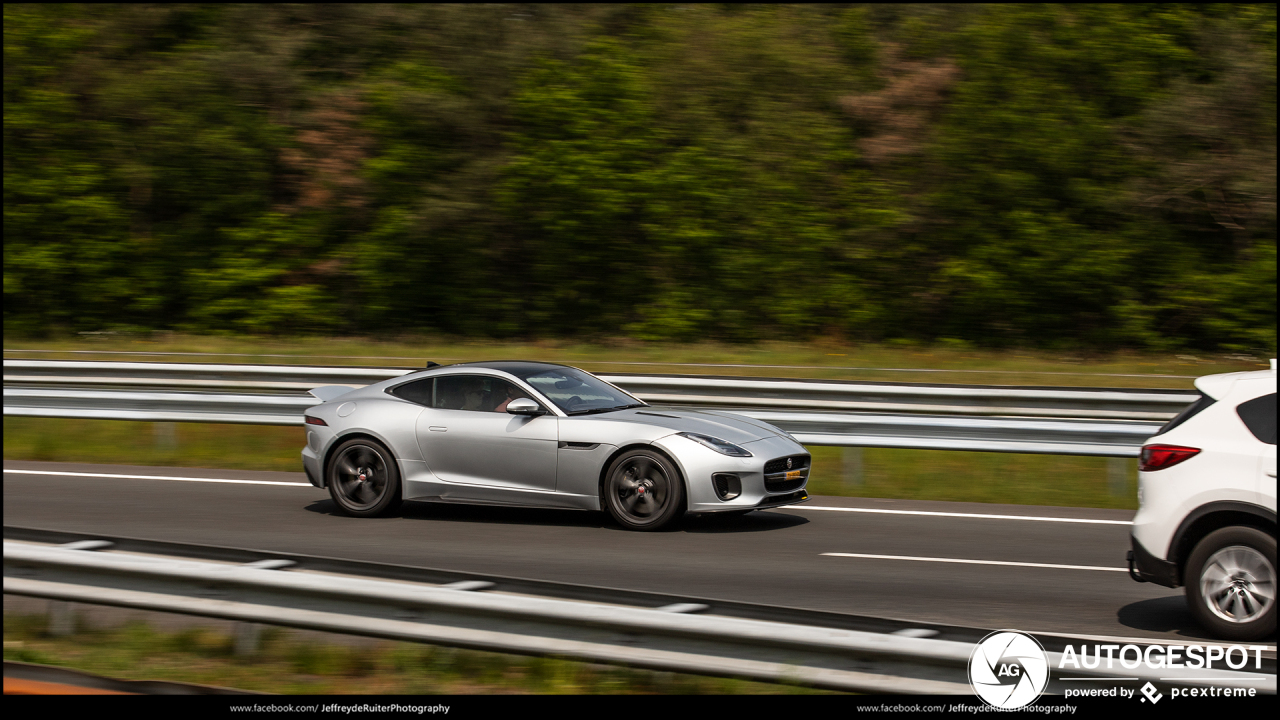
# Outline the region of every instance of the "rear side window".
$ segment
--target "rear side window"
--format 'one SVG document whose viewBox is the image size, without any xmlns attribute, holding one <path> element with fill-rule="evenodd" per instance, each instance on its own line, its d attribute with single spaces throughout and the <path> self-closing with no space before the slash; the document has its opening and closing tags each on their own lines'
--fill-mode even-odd
<svg viewBox="0 0 1280 720">
<path fill-rule="evenodd" d="M 1156 434 L 1157 436 L 1168 432 L 1201 412 L 1213 404 L 1216 400 L 1206 395 L 1202 395 L 1199 399 L 1190 405 L 1162 427 Z"/>
<path fill-rule="evenodd" d="M 434 378 L 429 378 L 396 386 L 388 391 L 393 395 L 407 401 L 426 406 L 432 406 Z"/>
<path fill-rule="evenodd" d="M 1248 428 L 1257 439 L 1265 443 L 1275 445 L 1277 424 L 1276 413 L 1276 393 L 1271 393 L 1243 403 L 1237 409 L 1237 413 Z"/>
</svg>

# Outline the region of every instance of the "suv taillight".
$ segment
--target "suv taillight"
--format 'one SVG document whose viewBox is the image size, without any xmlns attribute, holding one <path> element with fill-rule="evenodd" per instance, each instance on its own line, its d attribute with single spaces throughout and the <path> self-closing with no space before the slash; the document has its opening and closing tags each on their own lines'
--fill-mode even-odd
<svg viewBox="0 0 1280 720">
<path fill-rule="evenodd" d="M 1181 446 L 1156 444 L 1144 446 L 1141 451 L 1139 466 L 1139 471 L 1150 472 L 1165 469 L 1180 463 L 1200 453 L 1201 449 Z"/>
</svg>

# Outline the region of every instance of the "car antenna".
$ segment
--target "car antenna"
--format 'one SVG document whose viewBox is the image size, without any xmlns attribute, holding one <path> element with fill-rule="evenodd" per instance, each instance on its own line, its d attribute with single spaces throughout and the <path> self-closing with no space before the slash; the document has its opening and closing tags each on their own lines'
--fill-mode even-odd
<svg viewBox="0 0 1280 720">
<path fill-rule="evenodd" d="M 432 361 L 428 361 L 426 365 L 426 369 L 430 369 L 436 367 L 440 367 L 440 364 L 437 363 Z"/>
</svg>

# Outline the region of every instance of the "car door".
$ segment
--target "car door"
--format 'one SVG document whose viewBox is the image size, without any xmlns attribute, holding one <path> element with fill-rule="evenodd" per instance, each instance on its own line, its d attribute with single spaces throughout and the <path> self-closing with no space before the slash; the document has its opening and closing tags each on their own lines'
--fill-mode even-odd
<svg viewBox="0 0 1280 720">
<path fill-rule="evenodd" d="M 442 481 L 455 484 L 520 490 L 555 491 L 558 429 L 556 416 L 550 413 L 540 416 L 519 416 L 496 410 L 507 396 L 506 388 L 515 384 L 496 376 L 455 374 L 436 377 L 432 403 L 418 418 L 415 432 L 421 449 L 431 471 Z"/>
</svg>

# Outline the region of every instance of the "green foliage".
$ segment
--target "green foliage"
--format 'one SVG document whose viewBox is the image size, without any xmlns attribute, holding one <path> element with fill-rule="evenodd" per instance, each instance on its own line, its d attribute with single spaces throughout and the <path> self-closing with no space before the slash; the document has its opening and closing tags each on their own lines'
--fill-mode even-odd
<svg viewBox="0 0 1280 720">
<path fill-rule="evenodd" d="M 261 334 L 432 331 L 491 337 L 627 335 L 654 340 L 844 337 L 856 340 L 953 341 L 992 346 L 1203 348 L 1268 351 L 1275 347 L 1275 5 L 429 6 L 16 6 L 5 6 L 5 322 L 11 334 L 123 328 Z"/>
<path fill-rule="evenodd" d="M 167 632 L 136 621 L 122 626 L 87 628 L 67 637 L 50 637 L 44 632 L 45 616 L 14 613 L 5 613 L 5 660 L 60 666 L 121 680 L 178 682 L 275 694 L 348 695 L 606 694 L 621 695 L 833 694 L 797 684 L 767 683 L 594 664 L 554 657 L 527 657 L 401 642 L 378 641 L 263 627 L 260 651 L 248 657 L 233 656 L 235 641 L 230 632 L 202 626 L 206 621 L 193 618 L 191 627 Z"/>
</svg>

